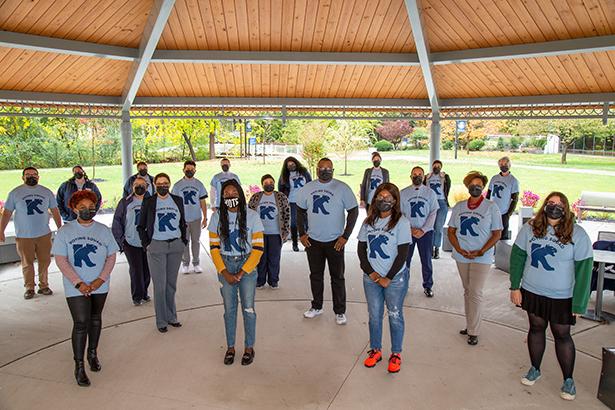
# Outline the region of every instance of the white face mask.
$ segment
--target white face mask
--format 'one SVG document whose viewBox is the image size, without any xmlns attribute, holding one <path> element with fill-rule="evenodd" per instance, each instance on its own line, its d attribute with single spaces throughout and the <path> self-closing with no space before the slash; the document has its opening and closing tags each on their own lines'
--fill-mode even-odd
<svg viewBox="0 0 615 410">
<path fill-rule="evenodd" d="M 234 208 L 238 206 L 239 204 L 239 198 L 235 197 L 233 198 L 226 198 L 225 197 L 224 202 L 228 209 L 229 208 Z"/>
</svg>

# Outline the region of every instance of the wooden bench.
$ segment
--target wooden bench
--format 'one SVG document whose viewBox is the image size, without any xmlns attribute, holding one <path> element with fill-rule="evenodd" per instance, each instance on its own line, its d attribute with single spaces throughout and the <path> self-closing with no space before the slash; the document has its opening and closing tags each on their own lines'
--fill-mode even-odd
<svg viewBox="0 0 615 410">
<path fill-rule="evenodd" d="M 578 207 L 578 212 L 577 219 L 581 221 L 583 211 L 600 212 L 615 212 L 615 193 L 607 192 L 597 192 L 583 191 L 581 195 L 581 201 Z"/>
</svg>

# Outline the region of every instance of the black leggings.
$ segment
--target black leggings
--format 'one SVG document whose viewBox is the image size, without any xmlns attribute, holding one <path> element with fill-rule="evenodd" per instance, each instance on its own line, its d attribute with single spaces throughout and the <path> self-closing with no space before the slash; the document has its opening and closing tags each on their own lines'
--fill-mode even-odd
<svg viewBox="0 0 615 410">
<path fill-rule="evenodd" d="M 86 345 L 86 341 L 88 341 L 88 350 L 95 351 L 98 345 L 102 326 L 102 312 L 107 297 L 107 293 L 102 294 L 93 294 L 88 297 L 82 296 L 66 298 L 73 321 L 72 342 L 74 360 L 84 360 L 84 356 Z"/>
<path fill-rule="evenodd" d="M 564 379 L 572 378 L 574 368 L 575 356 L 575 347 L 570 332 L 570 325 L 558 324 L 550 322 L 550 327 L 554 338 L 556 354 Z M 528 348 L 532 366 L 539 370 L 546 345 L 546 330 L 548 321 L 536 315 L 528 313 L 530 327 L 528 335 Z"/>
</svg>

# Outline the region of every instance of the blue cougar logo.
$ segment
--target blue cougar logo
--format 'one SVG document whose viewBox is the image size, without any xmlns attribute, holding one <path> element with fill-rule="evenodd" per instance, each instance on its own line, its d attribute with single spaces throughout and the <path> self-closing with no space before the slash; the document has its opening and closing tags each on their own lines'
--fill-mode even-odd
<svg viewBox="0 0 615 410">
<path fill-rule="evenodd" d="M 415 202 L 410 202 L 411 208 L 411 218 L 419 217 L 425 217 L 425 214 L 423 213 L 423 209 L 425 205 L 426 204 L 422 201 L 419 201 Z"/>
<path fill-rule="evenodd" d="M 38 207 L 42 205 L 42 199 L 26 199 L 25 202 L 26 202 L 27 210 L 27 215 L 34 215 L 35 212 L 39 214 L 43 214 L 43 211 Z"/>
<path fill-rule="evenodd" d="M 320 210 L 321 213 L 325 215 L 329 215 L 330 213 L 325 209 L 324 205 L 325 203 L 329 203 L 330 199 L 330 197 L 326 195 L 314 195 L 313 198 L 313 213 L 318 214 Z"/>
<path fill-rule="evenodd" d="M 388 236 L 382 235 L 368 235 L 368 239 L 370 247 L 370 251 L 369 258 L 376 258 L 378 254 L 382 259 L 388 259 L 391 257 L 386 254 L 382 248 L 382 246 L 387 244 L 389 240 Z"/>
<path fill-rule="evenodd" d="M 95 265 L 91 260 L 89 255 L 96 252 L 98 247 L 96 245 L 90 244 L 83 245 L 79 244 L 73 245 L 74 259 L 74 263 L 76 267 L 82 267 L 84 262 L 87 267 L 94 267 Z"/>
<path fill-rule="evenodd" d="M 176 219 L 177 217 L 175 213 L 170 212 L 168 213 L 158 213 L 159 231 L 162 232 L 166 232 L 167 230 L 172 231 L 176 231 L 177 229 L 178 228 L 172 226 L 171 221 Z"/>
<path fill-rule="evenodd" d="M 493 193 L 494 197 L 496 197 L 500 199 L 502 198 L 501 194 L 504 189 L 504 186 L 496 184 L 495 183 L 493 189 Z"/>
<path fill-rule="evenodd" d="M 547 262 L 546 257 L 547 255 L 551 256 L 555 256 L 557 252 L 556 248 L 550 245 L 541 246 L 541 245 L 536 243 L 532 243 L 531 250 L 531 266 L 538 268 L 539 263 L 541 263 L 544 269 L 548 271 L 554 271 L 555 269 Z"/>
<path fill-rule="evenodd" d="M 465 216 L 461 216 L 460 220 L 461 230 L 460 234 L 464 236 L 470 235 L 475 237 L 480 236 L 474 230 L 473 226 L 478 224 L 479 223 L 479 219 L 478 218 L 474 216 L 470 217 Z"/>
<path fill-rule="evenodd" d="M 304 186 L 305 182 L 303 177 L 298 177 L 294 179 L 293 180 L 293 189 L 296 189 L 301 188 Z"/>
<path fill-rule="evenodd" d="M 377 189 L 381 182 L 381 179 L 379 178 L 370 178 L 370 190 L 371 190 Z"/>
<path fill-rule="evenodd" d="M 275 217 L 271 214 L 275 211 L 275 206 L 260 206 L 260 218 L 262 219 L 266 219 L 273 220 L 274 218 Z"/>
<path fill-rule="evenodd" d="M 192 190 L 190 191 L 183 191 L 184 204 L 187 205 L 196 205 L 196 200 L 195 200 L 197 192 Z"/>
<path fill-rule="evenodd" d="M 229 235 L 228 239 L 224 241 L 224 245 L 226 253 L 227 252 L 232 252 L 232 247 L 233 249 L 234 247 L 237 252 L 242 252 L 242 250 L 238 242 L 240 231 L 236 229 L 230 232 Z"/>
<path fill-rule="evenodd" d="M 439 183 L 430 183 L 430 187 L 437 195 L 441 195 L 443 193 L 440 191 L 441 185 L 440 183 Z"/>
<path fill-rule="evenodd" d="M 139 224 L 141 212 L 141 208 L 135 208 L 135 226 Z"/>
</svg>

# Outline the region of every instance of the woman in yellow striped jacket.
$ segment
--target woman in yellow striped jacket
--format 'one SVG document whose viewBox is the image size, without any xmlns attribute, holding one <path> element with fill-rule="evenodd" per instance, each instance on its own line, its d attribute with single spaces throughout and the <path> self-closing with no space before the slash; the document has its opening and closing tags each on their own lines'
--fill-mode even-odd
<svg viewBox="0 0 615 410">
<path fill-rule="evenodd" d="M 237 317 L 238 295 L 241 303 L 244 326 L 245 342 L 245 349 L 242 359 L 242 365 L 250 365 L 255 357 L 254 347 L 256 324 L 256 315 L 254 307 L 254 301 L 257 277 L 255 270 L 263 253 L 264 228 L 258 214 L 247 206 L 244 194 L 238 182 L 233 179 L 225 182 L 222 186 L 220 192 L 220 205 L 217 211 L 212 215 L 209 225 L 209 234 L 211 255 L 216 268 L 221 286 L 220 291 L 223 299 L 225 328 L 228 347 L 223 361 L 227 365 L 233 364 L 235 355 L 235 338 Z"/>
</svg>

